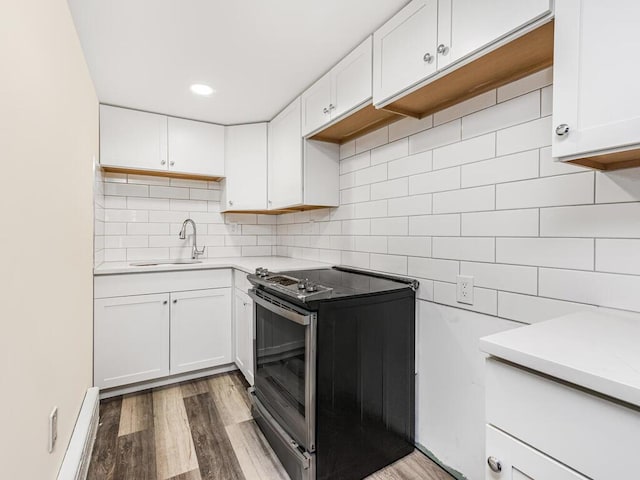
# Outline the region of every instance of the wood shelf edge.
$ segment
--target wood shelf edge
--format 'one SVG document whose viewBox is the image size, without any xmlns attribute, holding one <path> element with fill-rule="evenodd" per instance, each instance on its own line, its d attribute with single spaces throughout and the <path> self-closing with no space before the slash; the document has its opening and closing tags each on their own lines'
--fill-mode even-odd
<svg viewBox="0 0 640 480">
<path fill-rule="evenodd" d="M 167 172 L 147 170 L 116 167 L 100 166 L 101 170 L 104 172 L 129 174 L 153 176 L 159 177 L 174 178 L 187 179 L 218 182 L 224 179 L 224 177 L 209 176 L 201 175 L 187 174 L 172 172 Z"/>
<path fill-rule="evenodd" d="M 381 128 L 402 118 L 401 116 L 395 113 L 377 109 L 370 103 L 365 106 L 315 134 L 308 138 L 315 140 L 338 144 L 342 144 L 375 130 Z"/>
<path fill-rule="evenodd" d="M 632 149 L 613 153 L 595 155 L 588 157 L 566 161 L 569 163 L 603 171 L 611 171 L 629 168 L 638 167 L 640 166 L 640 148 L 636 148 Z"/>
</svg>

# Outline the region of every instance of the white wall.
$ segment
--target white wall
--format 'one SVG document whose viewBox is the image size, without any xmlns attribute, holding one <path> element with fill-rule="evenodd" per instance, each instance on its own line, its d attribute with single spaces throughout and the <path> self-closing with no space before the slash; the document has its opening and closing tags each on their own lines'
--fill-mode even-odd
<svg viewBox="0 0 640 480">
<path fill-rule="evenodd" d="M 448 465 L 474 480 L 483 478 L 484 430 L 483 356 L 477 348 L 478 338 L 494 332 L 580 310 L 606 307 L 640 312 L 640 169 L 603 173 L 556 162 L 550 157 L 552 88 L 552 71 L 548 69 L 419 120 L 404 119 L 341 146 L 341 203 L 339 208 L 282 215 L 278 219 L 277 254 L 347 265 L 419 278 L 420 330 L 418 441 Z M 456 275 L 473 275 L 475 303 L 470 306 L 455 302 Z"/>
<path fill-rule="evenodd" d="M 240 214 L 230 214 L 224 215 L 220 213 L 220 186 L 219 182 L 159 177 L 155 176 L 104 172 L 96 190 L 96 198 L 96 249 L 102 243 L 104 250 L 96 253 L 96 266 L 103 261 L 114 262 L 174 258 L 190 258 L 193 244 L 190 226 L 186 240 L 180 240 L 178 234 L 185 219 L 192 218 L 197 224 L 197 240 L 199 246 L 206 246 L 204 257 L 271 256 L 274 252 L 276 240 L 276 217 L 272 215 Z M 101 239 L 97 232 L 101 229 L 104 235 Z"/>
<path fill-rule="evenodd" d="M 0 477 L 8 479 L 54 479 L 62 461 L 84 394 L 92 382 L 92 332 L 93 182 L 92 159 L 97 153 L 98 114 L 97 101 L 67 5 L 66 0 L 6 0 L 0 7 L 0 152 L 2 159 L 0 182 L 0 296 L 2 306 L 0 344 L 0 426 Z M 52 454 L 47 453 L 47 426 L 49 413 L 55 405 L 59 408 L 57 446 Z"/>
</svg>

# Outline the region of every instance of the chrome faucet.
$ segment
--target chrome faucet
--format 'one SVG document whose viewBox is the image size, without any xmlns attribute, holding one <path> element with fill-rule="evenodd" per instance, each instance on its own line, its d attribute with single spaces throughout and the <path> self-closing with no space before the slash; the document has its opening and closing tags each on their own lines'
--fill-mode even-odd
<svg viewBox="0 0 640 480">
<path fill-rule="evenodd" d="M 198 249 L 197 244 L 197 237 L 196 224 L 192 219 L 188 218 L 183 223 L 181 229 L 179 233 L 179 239 L 186 239 L 186 228 L 189 223 L 193 226 L 193 236 L 194 238 L 192 252 L 192 259 L 197 259 L 197 256 L 204 255 L 206 246 L 205 248 L 204 246 L 200 249 Z"/>
</svg>

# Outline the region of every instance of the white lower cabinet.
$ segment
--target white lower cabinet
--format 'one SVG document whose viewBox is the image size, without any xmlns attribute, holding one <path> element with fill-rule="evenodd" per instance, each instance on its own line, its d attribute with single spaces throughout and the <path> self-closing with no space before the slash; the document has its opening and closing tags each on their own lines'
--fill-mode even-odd
<svg viewBox="0 0 640 480">
<path fill-rule="evenodd" d="M 253 301 L 246 293 L 239 289 L 235 289 L 234 298 L 234 309 L 235 327 L 234 331 L 235 357 L 235 363 L 244 375 L 250 385 L 254 385 L 254 374 L 253 369 L 254 365 L 254 344 L 253 305 Z"/>
<path fill-rule="evenodd" d="M 170 374 L 182 373 L 198 369 L 207 368 L 231 362 L 231 288 L 221 288 L 196 291 L 179 292 L 171 294 L 171 324 Z"/>
<path fill-rule="evenodd" d="M 581 475 L 510 436 L 490 426 L 486 426 L 486 450 L 488 458 L 485 479 L 516 480 L 587 480 L 587 478 Z"/>
<path fill-rule="evenodd" d="M 106 388 L 158 378 L 169 374 L 169 324 L 170 318 L 169 293 L 97 299 L 95 302 L 94 347 L 94 383 L 101 388 Z"/>
</svg>

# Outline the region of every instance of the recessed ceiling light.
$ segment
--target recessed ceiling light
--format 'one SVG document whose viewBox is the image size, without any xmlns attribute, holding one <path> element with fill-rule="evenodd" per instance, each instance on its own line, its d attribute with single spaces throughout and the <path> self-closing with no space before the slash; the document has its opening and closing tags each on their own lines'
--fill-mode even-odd
<svg viewBox="0 0 640 480">
<path fill-rule="evenodd" d="M 208 96 L 215 92 L 215 90 L 211 87 L 207 85 L 203 84 L 192 84 L 190 87 L 191 91 L 195 94 L 204 96 Z"/>
</svg>

